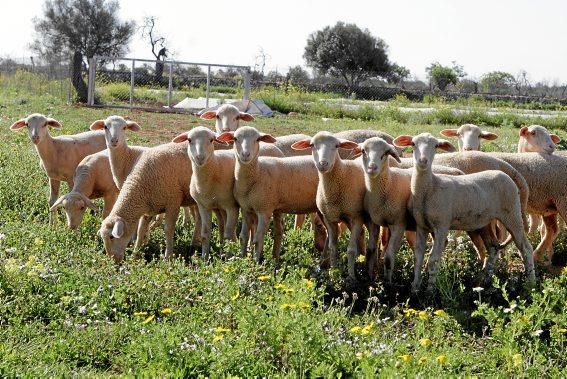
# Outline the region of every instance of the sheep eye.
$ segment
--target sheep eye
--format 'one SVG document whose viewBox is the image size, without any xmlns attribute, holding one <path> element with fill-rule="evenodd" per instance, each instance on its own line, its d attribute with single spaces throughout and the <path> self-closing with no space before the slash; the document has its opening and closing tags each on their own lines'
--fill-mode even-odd
<svg viewBox="0 0 567 379">
<path fill-rule="evenodd" d="M 210 141 L 212 144 L 214 142 L 214 138 L 211 138 Z"/>
<path fill-rule="evenodd" d="M 86 210 L 85 209 L 85 206 L 84 206 L 79 209 L 82 211 Z"/>
<path fill-rule="evenodd" d="M 218 115 L 215 116 L 217 120 L 220 120 L 220 116 Z"/>
<path fill-rule="evenodd" d="M 107 130 L 108 130 L 108 126 L 106 125 L 104 125 L 104 129 Z"/>
<path fill-rule="evenodd" d="M 529 133 L 532 135 L 535 135 L 536 133 L 537 132 L 533 131 Z"/>
<path fill-rule="evenodd" d="M 115 237 L 111 234 L 109 236 L 110 241 L 111 239 L 112 241 Z"/>
<path fill-rule="evenodd" d="M 232 139 L 235 141 L 237 141 L 237 138 L 235 137 Z"/>
</svg>

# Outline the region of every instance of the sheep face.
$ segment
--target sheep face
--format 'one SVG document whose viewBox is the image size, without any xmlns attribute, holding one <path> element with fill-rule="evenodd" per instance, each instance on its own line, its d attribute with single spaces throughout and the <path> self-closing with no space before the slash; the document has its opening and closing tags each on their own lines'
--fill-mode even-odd
<svg viewBox="0 0 567 379">
<path fill-rule="evenodd" d="M 423 133 L 413 137 L 405 135 L 399 136 L 393 141 L 395 146 L 402 147 L 412 146 L 413 152 L 413 156 L 415 164 L 415 168 L 419 171 L 431 171 L 431 167 L 437 148 L 439 148 L 449 152 L 452 152 L 456 150 L 448 141 L 436 138 L 429 133 Z"/>
<path fill-rule="evenodd" d="M 67 220 L 67 224 L 70 229 L 76 229 L 81 223 L 85 212 L 88 207 L 97 211 L 97 208 L 91 200 L 84 195 L 80 193 L 71 192 L 58 199 L 53 205 L 50 210 L 54 210 L 61 206 L 64 208 Z"/>
<path fill-rule="evenodd" d="M 121 217 L 113 216 L 108 216 L 103 222 L 99 231 L 99 234 L 103 240 L 105 250 L 107 255 L 113 258 L 116 263 L 120 263 L 124 257 L 126 248 L 133 232 L 133 228 L 128 227 L 125 222 Z"/>
<path fill-rule="evenodd" d="M 216 141 L 216 134 L 207 128 L 202 126 L 198 126 L 187 133 L 188 147 L 188 154 L 193 163 L 198 166 L 203 166 L 208 160 L 214 152 L 214 143 Z"/>
<path fill-rule="evenodd" d="M 140 126 L 136 123 L 118 116 L 110 116 L 106 119 L 93 122 L 90 127 L 91 130 L 105 130 L 105 137 L 108 148 L 115 148 L 118 146 L 124 146 L 126 143 L 126 130 L 131 130 L 137 132 L 141 130 Z"/>
<path fill-rule="evenodd" d="M 260 142 L 273 143 L 277 140 L 271 135 L 263 133 L 252 127 L 245 126 L 238 129 L 233 135 L 235 154 L 240 163 L 247 164 L 257 158 L 259 154 Z"/>
<path fill-rule="evenodd" d="M 229 104 L 224 104 L 215 111 L 208 111 L 203 113 L 200 117 L 202 119 L 216 119 L 216 132 L 219 133 L 232 131 L 236 131 L 239 127 L 240 120 L 246 121 L 246 122 L 255 120 L 253 116 L 247 113 L 239 111 L 239 110 L 236 106 Z"/>
<path fill-rule="evenodd" d="M 365 173 L 370 177 L 376 177 L 385 168 L 389 167 L 389 156 L 391 156 L 399 162 L 401 162 L 398 153 L 394 147 L 381 138 L 375 137 L 367 140 L 359 146 L 362 153 L 362 160 Z"/>
<path fill-rule="evenodd" d="M 356 143 L 335 137 L 331 133 L 324 131 L 318 133 L 311 139 L 310 143 L 312 150 L 312 154 L 316 167 L 320 173 L 325 173 L 330 171 L 333 169 L 336 159 L 340 159 L 338 152 L 338 148 L 349 149 L 355 149 L 359 146 Z"/>
<path fill-rule="evenodd" d="M 554 134 L 550 134 L 548 130 L 544 127 L 539 125 L 531 125 L 530 127 L 521 127 L 519 134 L 521 143 L 523 140 L 523 152 L 538 152 L 552 154 L 556 148 L 555 144 L 561 141 L 560 137 Z"/>
<path fill-rule="evenodd" d="M 48 127 L 55 128 L 60 128 L 61 126 L 58 121 L 47 117 L 41 114 L 30 114 L 27 118 L 16 121 L 10 128 L 13 131 L 17 131 L 23 128 L 23 127 L 27 127 L 29 139 L 36 145 L 40 143 L 45 137 L 48 133 Z"/>
<path fill-rule="evenodd" d="M 476 125 L 470 124 L 465 124 L 456 129 L 446 129 L 441 131 L 441 135 L 448 137 L 458 137 L 458 141 L 459 151 L 480 151 L 481 139 L 493 140 L 499 137 L 496 134 L 484 131 Z"/>
</svg>

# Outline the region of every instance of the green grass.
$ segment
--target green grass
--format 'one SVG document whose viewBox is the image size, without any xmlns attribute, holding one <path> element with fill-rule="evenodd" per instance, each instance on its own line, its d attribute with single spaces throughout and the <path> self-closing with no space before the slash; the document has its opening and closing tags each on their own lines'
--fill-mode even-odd
<svg viewBox="0 0 567 379">
<path fill-rule="evenodd" d="M 58 226 L 48 227 L 47 181 L 34 150 L 25 133 L 12 133 L 7 129 L 12 122 L 33 112 L 48 114 L 63 123 L 61 134 L 86 130 L 92 121 L 114 114 L 127 116 L 141 124 L 142 133 L 129 135 L 130 142 L 152 146 L 204 122 L 188 114 L 166 114 L 69 106 L 54 96 L 8 90 L 0 93 L 0 168 L 0 376 L 52 377 L 86 376 L 107 377 L 218 377 L 222 376 L 295 377 L 564 377 L 566 372 L 567 314 L 567 272 L 556 276 L 538 270 L 538 286 L 532 291 L 524 290 L 520 258 L 511 246 L 497 263 L 495 287 L 476 292 L 476 278 L 481 271 L 469 241 L 459 237 L 446 249 L 440 273 L 438 297 L 410 298 L 409 291 L 413 273 L 413 256 L 405 245 L 397 255 L 393 287 L 386 286 L 380 281 L 354 285 L 345 280 L 345 269 L 319 273 L 310 230 L 292 231 L 291 216 L 287 218 L 281 268 L 277 271 L 269 257 L 264 265 L 257 265 L 249 258 L 215 257 L 209 265 L 186 255 L 193 227 L 177 226 L 176 250 L 187 259 L 168 262 L 156 258 L 164 249 L 163 230 L 153 230 L 151 241 L 144 251 L 147 259 L 135 260 L 130 251 L 124 264 L 118 268 L 103 253 L 102 241 L 96 235 L 101 220 L 99 214 L 88 214 L 77 232 L 66 229 L 60 214 Z M 360 118 L 340 112 L 325 122 L 319 114 L 256 119 L 254 126 L 276 135 L 367 128 L 384 130 L 394 135 L 429 131 L 436 134 L 455 120 L 448 116 L 418 119 L 400 113 L 391 105 L 375 120 L 373 110 L 366 109 Z M 517 140 L 517 125 L 510 121 L 487 129 L 499 134 L 501 138 L 483 145 L 486 150 L 514 151 Z M 566 236 L 563 232 L 556 244 L 556 254 L 563 257 L 567 251 Z M 346 235 L 340 238 L 341 252 L 346 250 Z M 218 250 L 218 236 L 213 236 L 213 250 Z M 564 138 L 563 127 L 551 128 Z M 228 251 L 236 252 L 236 244 L 229 244 Z M 364 263 L 360 263 L 357 271 L 362 275 Z"/>
</svg>

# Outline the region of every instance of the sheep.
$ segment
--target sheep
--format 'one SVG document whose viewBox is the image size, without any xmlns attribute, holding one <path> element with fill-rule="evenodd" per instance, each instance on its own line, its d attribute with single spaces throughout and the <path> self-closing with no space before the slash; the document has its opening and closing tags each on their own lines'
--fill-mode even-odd
<svg viewBox="0 0 567 379">
<path fill-rule="evenodd" d="M 248 113 L 242 112 L 235 106 L 231 104 L 223 104 L 215 111 L 207 111 L 200 115 L 201 119 L 207 120 L 215 118 L 216 122 L 215 127 L 218 134 L 228 131 L 234 131 L 238 129 L 240 121 L 241 120 L 248 122 L 254 120 L 254 117 Z"/>
<path fill-rule="evenodd" d="M 189 158 L 187 154 L 187 143 L 168 143 L 151 148 L 143 152 L 134 168 L 123 184 L 115 204 L 110 213 L 102 222 L 99 233 L 102 238 L 106 252 L 118 263 L 122 261 L 126 247 L 135 231 L 140 217 L 145 216 L 153 216 L 165 212 L 165 238 L 166 242 L 165 259 L 171 259 L 173 252 L 173 240 L 176 222 L 180 206 L 194 206 L 195 202 L 191 196 L 189 188 L 192 174 L 192 170 Z M 200 221 L 198 217 L 192 239 L 192 249 L 195 245 L 197 240 L 197 231 L 200 227 Z"/>
<path fill-rule="evenodd" d="M 388 143 L 392 143 L 393 137 L 387 133 L 375 130 L 367 129 L 357 129 L 353 130 L 347 130 L 335 133 L 334 134 L 337 138 L 346 140 L 357 143 L 362 143 L 367 139 L 375 137 L 379 137 L 383 139 Z M 353 154 L 353 151 L 346 149 L 348 150 L 339 150 L 339 154 L 342 159 L 350 159 L 355 158 L 355 154 Z M 399 149 L 399 153 L 401 154 L 401 149 Z M 396 146 L 395 148 L 397 151 L 398 149 Z"/>
<path fill-rule="evenodd" d="M 421 283 L 421 267 L 425 252 L 426 232 L 432 232 L 435 237 L 428 264 L 429 278 L 428 288 L 431 289 L 435 283 L 439 262 L 446 238 L 449 230 L 465 230 L 472 234 L 479 234 L 489 251 L 489 256 L 484 267 L 488 278 L 491 275 L 498 252 L 499 244 L 491 234 L 490 221 L 497 218 L 505 226 L 522 255 L 526 275 L 530 284 L 535 283 L 535 277 L 532 247 L 523 231 L 523 216 L 518 187 L 508 175 L 498 170 L 490 170 L 479 173 L 460 176 L 435 175 L 431 169 L 436 147 L 450 152 L 456 150 L 449 142 L 435 138 L 429 133 L 423 133 L 414 137 L 406 135 L 398 136 L 393 143 L 401 147 L 411 146 L 413 150 L 414 167 L 411 182 L 411 194 L 409 207 L 416 222 L 416 242 L 414 276 L 412 291 L 417 292 Z"/>
<path fill-rule="evenodd" d="M 34 113 L 13 123 L 9 128 L 13 131 L 17 131 L 27 126 L 29 138 L 33 143 L 40 159 L 40 165 L 47 174 L 50 186 L 49 207 L 53 207 L 59 195 L 61 181 L 65 181 L 68 185 L 69 190 L 73 188 L 73 177 L 77 166 L 85 156 L 98 152 L 106 148 L 104 134 L 100 132 L 85 132 L 72 135 L 65 135 L 53 137 L 49 134 L 48 128 L 61 128 L 61 124 L 56 120 L 38 113 Z M 54 225 L 56 218 L 56 210 L 50 210 L 49 217 L 49 224 Z"/>
<path fill-rule="evenodd" d="M 351 232 L 347 249 L 348 261 L 348 273 L 350 278 L 355 280 L 355 260 L 361 249 L 359 242 L 363 232 L 363 227 L 368 218 L 364 210 L 365 185 L 361 159 L 351 160 L 344 160 L 340 158 L 338 149 L 354 149 L 358 147 L 357 143 L 339 138 L 329 132 L 321 131 L 311 138 L 298 141 L 291 146 L 295 149 L 312 149 L 312 160 L 315 164 L 319 180 L 317 188 L 316 201 L 317 207 L 322 215 L 328 233 L 326 247 L 330 256 L 332 267 L 337 267 L 338 259 L 337 241 L 338 237 L 338 222 L 346 222 Z M 374 251 L 377 231 L 372 224 L 369 230 L 371 234 L 368 250 Z"/>
<path fill-rule="evenodd" d="M 76 169 L 73 179 L 74 185 L 71 191 L 57 200 L 51 208 L 54 210 L 63 205 L 67 219 L 67 224 L 70 229 L 76 229 L 82 221 L 86 207 L 95 210 L 99 209 L 92 203 L 91 199 L 104 198 L 103 218 L 109 214 L 116 200 L 119 191 L 113 180 L 110 167 L 108 150 L 104 150 L 100 152 L 86 156 L 79 164 Z"/>
<path fill-rule="evenodd" d="M 311 155 L 309 151 L 291 149 L 291 145 L 296 142 L 303 139 L 310 138 L 307 134 L 291 134 L 290 135 L 286 135 L 275 137 L 276 141 L 275 140 L 274 145 L 280 149 L 286 157 L 307 155 Z"/>
<path fill-rule="evenodd" d="M 236 157 L 234 168 L 234 196 L 241 208 L 243 216 L 243 222 L 240 236 L 241 240 L 241 252 L 245 253 L 248 242 L 248 231 L 249 225 L 246 215 L 255 214 L 257 219 L 257 226 L 253 242 L 255 246 L 255 258 L 258 263 L 263 259 L 263 248 L 264 236 L 269 225 L 270 217 L 274 217 L 274 234 L 273 257 L 278 262 L 281 249 L 283 232 L 282 213 L 300 214 L 311 213 L 317 211 L 315 197 L 317 190 L 318 178 L 316 169 L 311 158 L 306 156 L 281 158 L 269 157 L 259 157 L 259 142 L 274 143 L 276 138 L 268 134 L 263 133 L 252 127 L 246 126 L 238 129 L 234 132 L 226 132 L 217 137 L 219 141 L 226 142 L 234 141 L 234 153 Z"/>
<path fill-rule="evenodd" d="M 458 141 L 459 151 L 471 151 L 473 150 L 480 151 L 481 139 L 492 140 L 497 139 L 498 135 L 494 133 L 484 131 L 474 124 L 464 124 L 456 129 L 445 129 L 440 132 L 441 135 L 448 137 L 458 137 Z"/>
</svg>

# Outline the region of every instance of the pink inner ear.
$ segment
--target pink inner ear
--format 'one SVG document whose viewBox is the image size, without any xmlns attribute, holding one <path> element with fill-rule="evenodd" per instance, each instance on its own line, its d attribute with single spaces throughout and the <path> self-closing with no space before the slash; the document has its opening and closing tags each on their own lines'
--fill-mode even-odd
<svg viewBox="0 0 567 379">
<path fill-rule="evenodd" d="M 258 139 L 258 141 L 261 141 L 267 143 L 275 143 L 276 141 L 276 139 L 272 136 L 268 134 L 262 134 Z"/>
<path fill-rule="evenodd" d="M 240 112 L 239 117 L 239 119 L 247 122 L 255 120 L 254 119 L 254 117 L 248 113 Z"/>
<path fill-rule="evenodd" d="M 561 138 L 558 136 L 554 134 L 550 135 L 550 136 L 553 142 L 557 144 L 558 143 L 561 141 Z"/>
<path fill-rule="evenodd" d="M 105 124 L 104 125 L 104 120 L 97 120 L 92 123 L 90 127 L 90 130 L 99 130 L 103 129 Z"/>
<path fill-rule="evenodd" d="M 444 136 L 451 137 L 457 136 L 457 129 L 445 129 L 441 131 L 440 134 Z"/>
<path fill-rule="evenodd" d="M 141 128 L 136 122 L 132 122 L 130 121 L 128 122 L 127 123 L 127 128 L 132 131 L 137 132 L 141 130 Z"/>
<path fill-rule="evenodd" d="M 201 119 L 205 119 L 207 120 L 215 118 L 217 114 L 216 113 L 215 111 L 206 111 L 208 112 L 204 112 L 200 117 Z"/>
<path fill-rule="evenodd" d="M 218 141 L 227 143 L 233 141 L 234 141 L 234 133 L 232 132 L 222 132 L 217 138 Z"/>
<path fill-rule="evenodd" d="M 411 146 L 412 144 L 412 138 L 411 136 L 403 135 L 395 138 L 393 142 L 395 144 L 394 145 L 402 147 Z"/>
<path fill-rule="evenodd" d="M 53 119 L 49 118 L 47 121 L 46 125 L 52 128 L 61 128 L 61 126 L 59 122 Z"/>
<path fill-rule="evenodd" d="M 10 126 L 10 129 L 13 130 L 17 130 L 22 128 L 27 125 L 25 119 L 20 119 Z"/>
<path fill-rule="evenodd" d="M 302 150 L 307 149 L 312 147 L 311 140 L 309 139 L 305 139 L 296 142 L 291 145 L 291 148 L 294 150 Z"/>
<path fill-rule="evenodd" d="M 172 142 L 176 143 L 180 143 L 188 140 L 188 137 L 186 132 L 175 137 L 172 141 Z"/>
<path fill-rule="evenodd" d="M 519 132 L 519 135 L 524 137 L 525 136 L 526 136 L 528 132 L 528 128 L 526 127 L 522 127 Z"/>
</svg>

